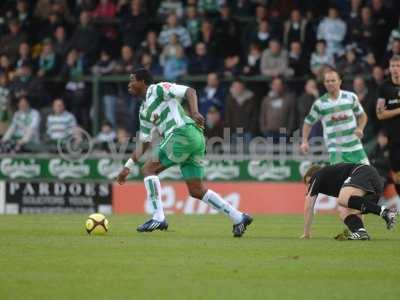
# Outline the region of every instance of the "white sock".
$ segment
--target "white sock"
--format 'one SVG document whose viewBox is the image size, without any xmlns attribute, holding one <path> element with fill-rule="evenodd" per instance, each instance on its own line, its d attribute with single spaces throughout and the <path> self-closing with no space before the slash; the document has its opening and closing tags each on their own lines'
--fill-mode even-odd
<svg viewBox="0 0 400 300">
<path fill-rule="evenodd" d="M 220 212 L 222 212 L 229 216 L 231 220 L 232 220 L 234 224 L 240 223 L 242 220 L 242 213 L 235 208 L 230 204 L 223 199 L 220 195 L 209 189 L 208 189 L 206 193 L 201 200 L 210 205 L 215 209 Z"/>
<path fill-rule="evenodd" d="M 144 178 L 144 183 L 146 188 L 148 201 L 150 201 L 154 210 L 153 217 L 154 220 L 161 221 L 159 222 L 164 221 L 165 217 L 163 209 L 163 207 L 161 199 L 161 186 L 159 178 L 155 175 L 151 175 Z"/>
</svg>

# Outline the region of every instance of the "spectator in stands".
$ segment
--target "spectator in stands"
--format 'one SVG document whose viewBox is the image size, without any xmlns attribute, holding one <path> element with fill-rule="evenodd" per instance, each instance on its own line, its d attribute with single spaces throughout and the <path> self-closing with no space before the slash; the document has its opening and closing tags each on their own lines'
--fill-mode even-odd
<svg viewBox="0 0 400 300">
<path fill-rule="evenodd" d="M 241 34 L 240 25 L 237 19 L 232 16 L 230 7 L 226 4 L 221 6 L 220 10 L 220 14 L 219 18 L 215 21 L 216 35 L 217 39 L 219 40 L 220 44 L 225 46 L 220 48 L 222 57 L 241 54 L 241 43 L 237 41 Z"/>
<path fill-rule="evenodd" d="M 275 77 L 271 82 L 270 91 L 267 96 L 263 99 L 260 110 L 260 115 L 259 119 L 261 132 L 264 137 L 273 139 L 274 143 L 279 142 L 279 138 L 285 138 L 289 136 L 293 128 L 294 116 L 294 101 L 292 96 L 285 89 L 283 80 L 279 77 Z"/>
<path fill-rule="evenodd" d="M 22 28 L 25 32 L 28 32 L 32 30 L 32 17 L 29 5 L 28 0 L 18 0 L 17 3 L 16 8 L 17 12 L 17 16 L 16 16 L 20 23 Z"/>
<path fill-rule="evenodd" d="M 59 63 L 59 59 L 54 51 L 53 45 L 51 39 L 47 39 L 43 41 L 43 45 L 41 53 L 38 59 L 38 67 L 37 76 L 40 77 L 47 77 L 52 76 L 57 74 L 58 70 Z"/>
<path fill-rule="evenodd" d="M 160 75 L 162 74 L 162 70 L 158 62 L 157 61 L 153 61 L 153 56 L 146 52 L 143 52 L 140 59 L 140 66 L 145 69 L 149 71 L 152 75 Z"/>
<path fill-rule="evenodd" d="M 387 46 L 387 50 L 389 51 L 392 47 L 393 40 L 400 39 L 400 17 L 399 15 L 398 21 L 395 28 L 393 28 L 390 34 Z"/>
<path fill-rule="evenodd" d="M 0 38 L 0 48 L 2 53 L 7 55 L 13 63 L 14 62 L 15 62 L 18 51 L 19 45 L 23 42 L 27 41 L 27 37 L 25 33 L 21 31 L 21 27 L 19 22 L 17 19 L 13 19 L 8 22 L 8 25 L 9 33 Z"/>
<path fill-rule="evenodd" d="M 92 17 L 98 20 L 105 21 L 110 21 L 114 20 L 117 12 L 117 8 L 116 4 L 114 4 L 112 0 L 100 0 L 95 10 L 91 13 Z M 109 24 L 101 24 L 98 26 L 98 30 L 102 35 L 104 37 L 110 42 L 115 42 L 117 36 L 117 32 L 113 24 Z"/>
<path fill-rule="evenodd" d="M 206 115 L 210 107 L 213 106 L 217 108 L 220 112 L 224 113 L 224 92 L 221 86 L 219 81 L 218 74 L 214 72 L 207 74 L 207 85 L 201 91 L 199 97 L 199 111 L 202 115 Z"/>
<path fill-rule="evenodd" d="M 206 74 L 206 73 L 210 72 L 213 67 L 214 67 L 213 58 L 207 53 L 207 49 L 205 44 L 201 42 L 200 42 L 195 45 L 195 53 L 189 58 L 188 67 L 188 73 L 192 75 Z"/>
<path fill-rule="evenodd" d="M 0 136 L 2 136 L 5 132 L 7 128 L 9 122 L 11 118 L 11 92 L 9 87 L 8 76 L 4 73 L 0 73 Z"/>
<path fill-rule="evenodd" d="M 208 110 L 206 114 L 205 131 L 204 133 L 207 138 L 218 137 L 222 138 L 223 136 L 224 131 L 224 127 L 223 123 L 221 119 L 221 113 L 217 107 L 213 106 L 211 106 Z M 214 143 L 212 151 L 214 152 L 219 151 L 215 148 L 222 146 L 220 145 L 215 145 Z"/>
<path fill-rule="evenodd" d="M 319 40 L 316 44 L 315 51 L 312 53 L 310 61 L 310 67 L 311 71 L 316 77 L 320 79 L 322 76 L 323 67 L 327 65 L 333 67 L 334 67 L 334 59 L 332 55 L 327 52 L 326 48 L 326 44 L 325 40 Z"/>
<path fill-rule="evenodd" d="M 99 44 L 99 35 L 97 31 L 91 26 L 90 21 L 90 15 L 88 11 L 81 11 L 79 19 L 80 21 L 71 38 L 70 45 L 72 49 L 75 49 L 83 55 L 89 61 L 93 60 L 98 48 Z"/>
<path fill-rule="evenodd" d="M 91 13 L 92 17 L 99 18 L 112 19 L 114 18 L 117 12 L 117 8 L 116 4 L 114 4 L 112 0 L 100 0 L 100 1 L 95 9 Z"/>
<path fill-rule="evenodd" d="M 372 0 L 371 3 L 372 12 L 372 16 L 376 25 L 375 32 L 376 36 L 383 41 L 387 41 L 390 33 L 390 30 L 393 24 L 394 19 L 393 18 L 393 14 L 391 10 L 385 6 L 382 0 Z M 378 58 L 383 56 L 386 49 L 386 44 L 381 42 L 374 44 L 374 55 Z"/>
<path fill-rule="evenodd" d="M 363 73 L 363 66 L 361 61 L 359 57 L 360 53 L 357 53 L 357 49 L 353 48 L 355 47 L 351 45 L 347 46 L 346 47 L 346 48 L 344 56 L 339 59 L 336 65 L 337 65 L 337 69 L 340 74 L 345 78 L 348 77 L 352 77 L 356 75 L 356 74 L 360 74 Z"/>
<path fill-rule="evenodd" d="M 364 130 L 364 135 L 362 139 L 363 146 L 367 153 L 368 153 L 372 150 L 376 143 L 376 136 L 379 130 L 379 123 L 376 114 L 376 99 L 374 95 L 370 93 L 363 77 L 358 75 L 354 77 L 353 82 L 353 91 L 357 96 L 368 118 L 367 124 Z"/>
<path fill-rule="evenodd" d="M 354 28 L 355 24 L 359 21 L 360 17 L 361 7 L 363 3 L 363 1 L 361 0 L 351 0 L 350 3 L 350 10 L 347 19 L 348 19 L 347 23 L 348 21 L 349 28 Z"/>
<path fill-rule="evenodd" d="M 201 25 L 201 21 L 198 15 L 197 9 L 196 5 L 188 5 L 186 8 L 186 15 L 185 26 L 190 35 L 192 43 L 192 44 L 196 44 L 198 42 L 199 38 Z"/>
<path fill-rule="evenodd" d="M 19 45 L 19 50 L 18 52 L 19 56 L 16 61 L 15 66 L 17 68 L 21 67 L 24 64 L 33 65 L 33 61 L 31 55 L 31 50 L 30 45 L 26 42 L 24 42 Z"/>
<path fill-rule="evenodd" d="M 215 37 L 214 28 L 211 22 L 207 20 L 203 20 L 201 27 L 200 39 L 199 41 L 204 43 L 205 44 L 207 48 L 207 52 L 210 56 L 215 57 L 217 56 L 218 52 L 219 43 Z"/>
<path fill-rule="evenodd" d="M 244 82 L 236 78 L 231 84 L 229 93 L 225 100 L 225 126 L 230 129 L 230 133 L 234 143 L 237 137 L 242 135 L 240 132 L 243 132 L 243 136 L 245 143 L 248 143 L 251 139 L 256 130 L 258 117 L 256 97 L 252 91 L 247 88 Z"/>
<path fill-rule="evenodd" d="M 58 26 L 57 26 L 53 34 L 53 44 L 54 50 L 57 56 L 61 58 L 65 58 L 69 45 L 69 44 L 67 40 L 67 35 L 65 26 L 60 25 Z"/>
<path fill-rule="evenodd" d="M 284 25 L 284 44 L 287 46 L 291 45 L 292 42 L 296 41 L 300 43 L 301 44 L 305 42 L 306 29 L 307 25 L 307 21 L 301 14 L 300 10 L 299 9 L 296 9 L 292 10 L 290 15 L 290 19 L 285 22 Z"/>
<path fill-rule="evenodd" d="M 134 49 L 136 49 L 144 39 L 145 37 L 148 26 L 148 18 L 143 11 L 142 6 L 142 2 L 133 0 L 131 3 L 129 8 L 125 14 L 125 10 L 121 10 L 121 21 L 120 30 L 122 34 L 122 39 L 124 44 L 128 45 Z"/>
<path fill-rule="evenodd" d="M 160 57 L 159 56 L 161 66 L 165 67 L 165 63 L 169 57 L 176 57 L 176 53 L 178 52 L 178 49 L 183 49 L 182 45 L 180 44 L 179 39 L 177 35 L 174 34 L 170 36 L 170 40 L 169 43 L 164 46 L 161 54 Z"/>
<path fill-rule="evenodd" d="M 267 20 L 263 20 L 258 23 L 258 28 L 254 32 L 250 34 L 250 42 L 253 43 L 259 44 L 262 50 L 263 50 L 267 48 L 272 37 L 272 35 L 270 31 L 270 26 Z"/>
<path fill-rule="evenodd" d="M 24 64 L 16 70 L 16 73 L 10 85 L 11 93 L 13 100 L 22 98 L 23 97 L 29 97 L 32 103 L 35 107 L 40 108 L 43 104 L 48 102 L 47 95 L 43 89 L 42 82 L 38 78 L 34 77 L 32 72 L 32 68 L 29 64 Z"/>
<path fill-rule="evenodd" d="M 253 17 L 244 28 L 244 32 L 243 37 L 242 36 L 243 42 L 241 42 L 245 45 L 249 44 L 251 42 L 251 38 L 255 32 L 257 32 L 260 23 L 265 20 L 267 21 L 268 20 L 267 11 L 266 7 L 264 5 L 258 4 L 255 9 L 255 14 Z"/>
<path fill-rule="evenodd" d="M 11 73 L 13 69 L 11 62 L 9 58 L 6 54 L 2 54 L 1 56 L 0 54 L 0 72 L 2 73 L 6 73 L 7 75 Z"/>
<path fill-rule="evenodd" d="M 247 62 L 243 68 L 243 74 L 247 76 L 259 75 L 260 73 L 260 65 L 262 52 L 260 47 L 258 44 L 252 43 L 249 47 L 247 58 Z"/>
<path fill-rule="evenodd" d="M 131 150 L 129 146 L 130 140 L 129 132 L 124 128 L 123 127 L 119 127 L 118 129 L 117 127 L 116 134 L 117 138 L 116 139 L 116 150 L 117 148 L 120 152 L 123 150 L 125 150 L 124 154 L 125 153 L 131 153 Z"/>
<path fill-rule="evenodd" d="M 62 74 L 66 79 L 67 81 L 65 88 L 65 96 L 64 98 L 70 111 L 74 114 L 77 119 L 78 123 L 84 128 L 89 128 L 89 118 L 90 98 L 88 98 L 87 91 L 86 83 L 78 78 L 83 76 L 86 71 L 86 66 L 83 54 L 79 52 L 75 49 L 69 51 L 67 56 L 66 61 L 63 67 Z"/>
<path fill-rule="evenodd" d="M 385 79 L 385 76 L 384 71 L 382 67 L 378 65 L 375 65 L 372 69 L 372 77 L 371 81 L 369 85 L 369 89 L 372 95 L 376 96 L 377 98 L 377 94 L 380 87 L 383 83 Z"/>
<path fill-rule="evenodd" d="M 240 75 L 241 71 L 240 59 L 239 55 L 231 55 L 233 56 L 229 56 L 224 59 L 222 69 L 221 67 L 220 73 L 226 78 L 232 78 L 237 76 Z"/>
<path fill-rule="evenodd" d="M 173 35 L 176 35 L 180 44 L 185 48 L 186 48 L 190 47 L 192 43 L 191 40 L 190 35 L 186 28 L 182 26 L 178 25 L 178 22 L 176 14 L 172 13 L 168 16 L 166 25 L 165 25 L 160 33 L 159 38 L 159 42 L 162 47 L 163 47 L 169 43 Z"/>
<path fill-rule="evenodd" d="M 130 46 L 126 45 L 124 45 L 121 49 L 121 57 L 116 63 L 114 71 L 119 74 L 128 74 L 138 67 L 138 63 L 133 50 Z"/>
<path fill-rule="evenodd" d="M 271 77 L 282 76 L 288 77 L 293 75 L 293 70 L 289 68 L 288 63 L 288 54 L 286 50 L 281 48 L 281 43 L 277 39 L 272 39 L 269 43 L 269 47 L 263 51 L 261 61 L 261 72 L 263 75 Z"/>
<path fill-rule="evenodd" d="M 318 26 L 317 37 L 318 40 L 325 39 L 327 46 L 327 53 L 330 55 L 339 55 L 339 56 L 343 54 L 343 42 L 346 35 L 347 28 L 346 24 L 339 16 L 339 10 L 335 7 L 330 7 L 328 11 L 328 16 L 323 19 Z"/>
<path fill-rule="evenodd" d="M 304 87 L 304 92 L 295 102 L 295 116 L 294 114 L 295 122 L 294 129 L 302 129 L 304 122 L 305 117 L 307 116 L 310 110 L 312 105 L 319 97 L 319 93 L 317 83 L 314 79 L 308 79 Z M 318 123 L 313 126 L 311 130 L 310 137 L 322 136 L 322 128 L 321 123 Z"/>
<path fill-rule="evenodd" d="M 91 12 L 95 10 L 98 0 L 80 0 L 76 2 L 75 11 L 79 13 L 79 12 L 83 11 L 87 11 Z M 127 0 L 124 0 L 124 1 L 126 5 Z"/>
<path fill-rule="evenodd" d="M 103 123 L 101 127 L 101 131 L 99 132 L 95 138 L 95 145 L 96 149 L 97 149 L 105 151 L 110 151 L 110 144 L 115 142 L 115 141 L 117 137 L 116 133 L 113 129 L 112 125 L 108 122 L 107 121 Z"/>
<path fill-rule="evenodd" d="M 400 55 L 400 39 L 397 39 L 393 40 L 391 49 L 385 55 L 382 61 L 385 68 L 388 68 L 389 64 L 389 60 L 395 55 Z"/>
<path fill-rule="evenodd" d="M 301 77 L 307 74 L 308 74 L 308 67 L 306 59 L 303 53 L 301 43 L 298 41 L 294 41 L 290 43 L 289 62 L 289 67 L 293 70 L 294 74 L 294 76 L 299 77 Z"/>
<path fill-rule="evenodd" d="M 36 4 L 34 12 L 34 16 L 38 18 L 39 19 L 44 20 L 48 18 L 51 13 L 56 12 L 54 13 L 59 13 L 66 16 L 69 21 L 71 17 L 67 0 L 59 0 L 55 1 L 51 0 L 38 0 Z"/>
<path fill-rule="evenodd" d="M 210 18 L 216 18 L 218 15 L 220 8 L 221 5 L 225 4 L 226 0 L 198 0 L 198 6 L 199 10 L 205 17 Z"/>
<path fill-rule="evenodd" d="M 174 13 L 176 14 L 178 19 L 180 19 L 183 17 L 183 13 L 184 9 L 183 8 L 183 4 L 181 0 L 162 0 L 158 8 L 158 15 L 161 20 L 163 20 L 167 18 L 170 13 Z"/>
<path fill-rule="evenodd" d="M 159 57 L 162 51 L 162 49 L 158 43 L 157 33 L 154 31 L 149 31 L 146 36 L 146 40 L 141 43 L 140 49 L 140 53 L 144 53 L 145 52 L 150 54 L 155 62 L 159 60 Z"/>
<path fill-rule="evenodd" d="M 365 52 L 371 51 L 373 49 L 374 45 L 373 45 L 376 38 L 375 28 L 376 24 L 375 25 L 373 18 L 372 20 L 372 15 L 370 7 L 364 6 L 361 10 L 361 15 L 360 19 L 353 23 L 355 24 L 350 28 L 350 32 L 351 40 L 356 43 L 358 47 L 362 49 Z"/>
<path fill-rule="evenodd" d="M 52 37 L 54 32 L 58 26 L 67 26 L 66 22 L 64 21 L 62 16 L 54 12 L 52 12 L 49 16 L 47 20 L 43 21 L 39 28 L 40 28 L 37 34 L 36 39 L 40 41 Z"/>
<path fill-rule="evenodd" d="M 2 142 L 12 142 L 16 151 L 28 151 L 32 150 L 36 147 L 39 142 L 39 137 L 40 115 L 38 111 L 31 108 L 28 99 L 25 97 L 21 97 L 18 102 L 18 109 L 13 116 L 11 123 L 9 127 L 3 137 Z"/>
<path fill-rule="evenodd" d="M 109 122 L 107 121 L 103 123 L 101 127 L 101 130 L 96 137 L 95 140 L 96 143 L 108 143 L 113 142 L 116 138 L 117 137 L 116 133 L 113 129 L 112 124 Z"/>
<path fill-rule="evenodd" d="M 53 112 L 47 116 L 46 125 L 46 142 L 48 147 L 50 151 L 57 151 L 57 143 L 61 140 L 74 136 L 76 143 L 81 139 L 77 130 L 77 123 L 74 115 L 67 111 L 65 109 L 64 101 L 60 98 L 56 98 L 53 102 L 52 106 Z"/>
<path fill-rule="evenodd" d="M 164 71 L 163 75 L 166 80 L 174 81 L 178 79 L 180 77 L 187 74 L 187 60 L 185 56 L 184 50 L 182 47 L 178 47 L 174 55 L 170 55 L 165 58 L 164 65 Z"/>
<path fill-rule="evenodd" d="M 116 123 L 116 110 L 118 101 L 117 92 L 117 87 L 115 83 L 111 82 L 104 82 L 100 87 L 100 95 L 102 98 L 103 105 L 106 118 L 112 125 L 115 129 Z M 104 49 L 100 52 L 100 58 L 93 67 L 92 65 L 91 71 L 93 75 L 102 76 L 110 75 L 114 72 L 116 64 L 115 60 L 112 59 L 111 55 L 108 50 Z"/>
</svg>

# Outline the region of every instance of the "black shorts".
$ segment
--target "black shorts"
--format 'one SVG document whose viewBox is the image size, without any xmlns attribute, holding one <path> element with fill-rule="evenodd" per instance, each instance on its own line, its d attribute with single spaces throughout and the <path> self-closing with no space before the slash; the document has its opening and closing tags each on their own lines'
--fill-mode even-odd
<svg viewBox="0 0 400 300">
<path fill-rule="evenodd" d="M 367 194 L 372 200 L 377 201 L 383 192 L 384 181 L 382 177 L 378 173 L 375 168 L 367 165 L 362 165 L 355 168 L 351 173 L 349 178 L 344 181 L 343 187 L 348 186 L 355 187 L 367 192 Z"/>
<path fill-rule="evenodd" d="M 389 158 L 391 170 L 397 173 L 398 172 L 400 172 L 400 143 L 398 142 L 394 143 L 389 143 L 388 150 L 389 148 Z"/>
</svg>

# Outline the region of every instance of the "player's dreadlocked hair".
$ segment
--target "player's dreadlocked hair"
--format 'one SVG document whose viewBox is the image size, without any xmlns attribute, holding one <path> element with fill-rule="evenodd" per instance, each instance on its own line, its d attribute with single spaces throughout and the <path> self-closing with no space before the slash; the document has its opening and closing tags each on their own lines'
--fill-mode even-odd
<svg viewBox="0 0 400 300">
<path fill-rule="evenodd" d="M 134 75 L 137 81 L 144 81 L 146 85 L 149 85 L 153 83 L 153 78 L 150 72 L 147 70 L 143 68 L 141 68 L 134 71 L 133 71 L 132 75 Z"/>
<path fill-rule="evenodd" d="M 318 165 L 312 165 L 306 172 L 304 176 L 303 177 L 303 181 L 306 185 L 307 181 L 307 178 L 312 177 L 315 173 L 321 169 L 322 169 L 322 166 Z"/>
</svg>

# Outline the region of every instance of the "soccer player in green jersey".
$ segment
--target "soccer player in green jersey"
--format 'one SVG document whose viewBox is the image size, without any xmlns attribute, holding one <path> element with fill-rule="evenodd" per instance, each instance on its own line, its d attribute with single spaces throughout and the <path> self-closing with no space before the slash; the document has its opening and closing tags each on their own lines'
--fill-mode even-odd
<svg viewBox="0 0 400 300">
<path fill-rule="evenodd" d="M 369 164 L 367 156 L 364 150 L 360 139 L 363 137 L 363 132 L 367 122 L 367 117 L 357 97 L 354 93 L 340 89 L 342 82 L 338 73 L 334 70 L 329 70 L 324 75 L 324 85 L 328 92 L 314 102 L 308 115 L 305 119 L 302 131 L 302 140 L 301 149 L 303 153 L 307 153 L 309 150 L 308 138 L 312 127 L 319 119 L 322 123 L 325 143 L 330 157 L 330 164 L 335 164 L 343 162 Z"/>
<path fill-rule="evenodd" d="M 133 166 L 151 145 L 152 135 L 156 130 L 162 137 L 161 144 L 155 150 L 153 156 L 145 162 L 141 170 L 144 176 L 144 182 L 148 198 L 154 209 L 153 218 L 136 228 L 140 232 L 148 232 L 156 230 L 164 230 L 168 228 L 163 209 L 161 198 L 161 186 L 158 174 L 164 170 L 174 165 L 179 165 L 190 194 L 194 198 L 200 199 L 218 211 L 224 213 L 229 216 L 233 223 L 233 237 L 241 237 L 252 221 L 252 217 L 239 211 L 227 202 L 218 194 L 210 189 L 206 188 L 203 182 L 204 169 L 203 164 L 205 149 L 205 140 L 203 134 L 204 118 L 198 111 L 198 101 L 195 89 L 186 86 L 165 82 L 154 84 L 151 74 L 146 69 L 140 69 L 131 74 L 128 88 L 130 93 L 140 96 L 145 97 L 139 111 L 140 125 L 140 131 L 139 142 L 134 152 L 118 176 L 117 181 L 123 185 Z M 188 102 L 190 116 L 186 114 L 180 103 L 185 98 Z"/>
</svg>

